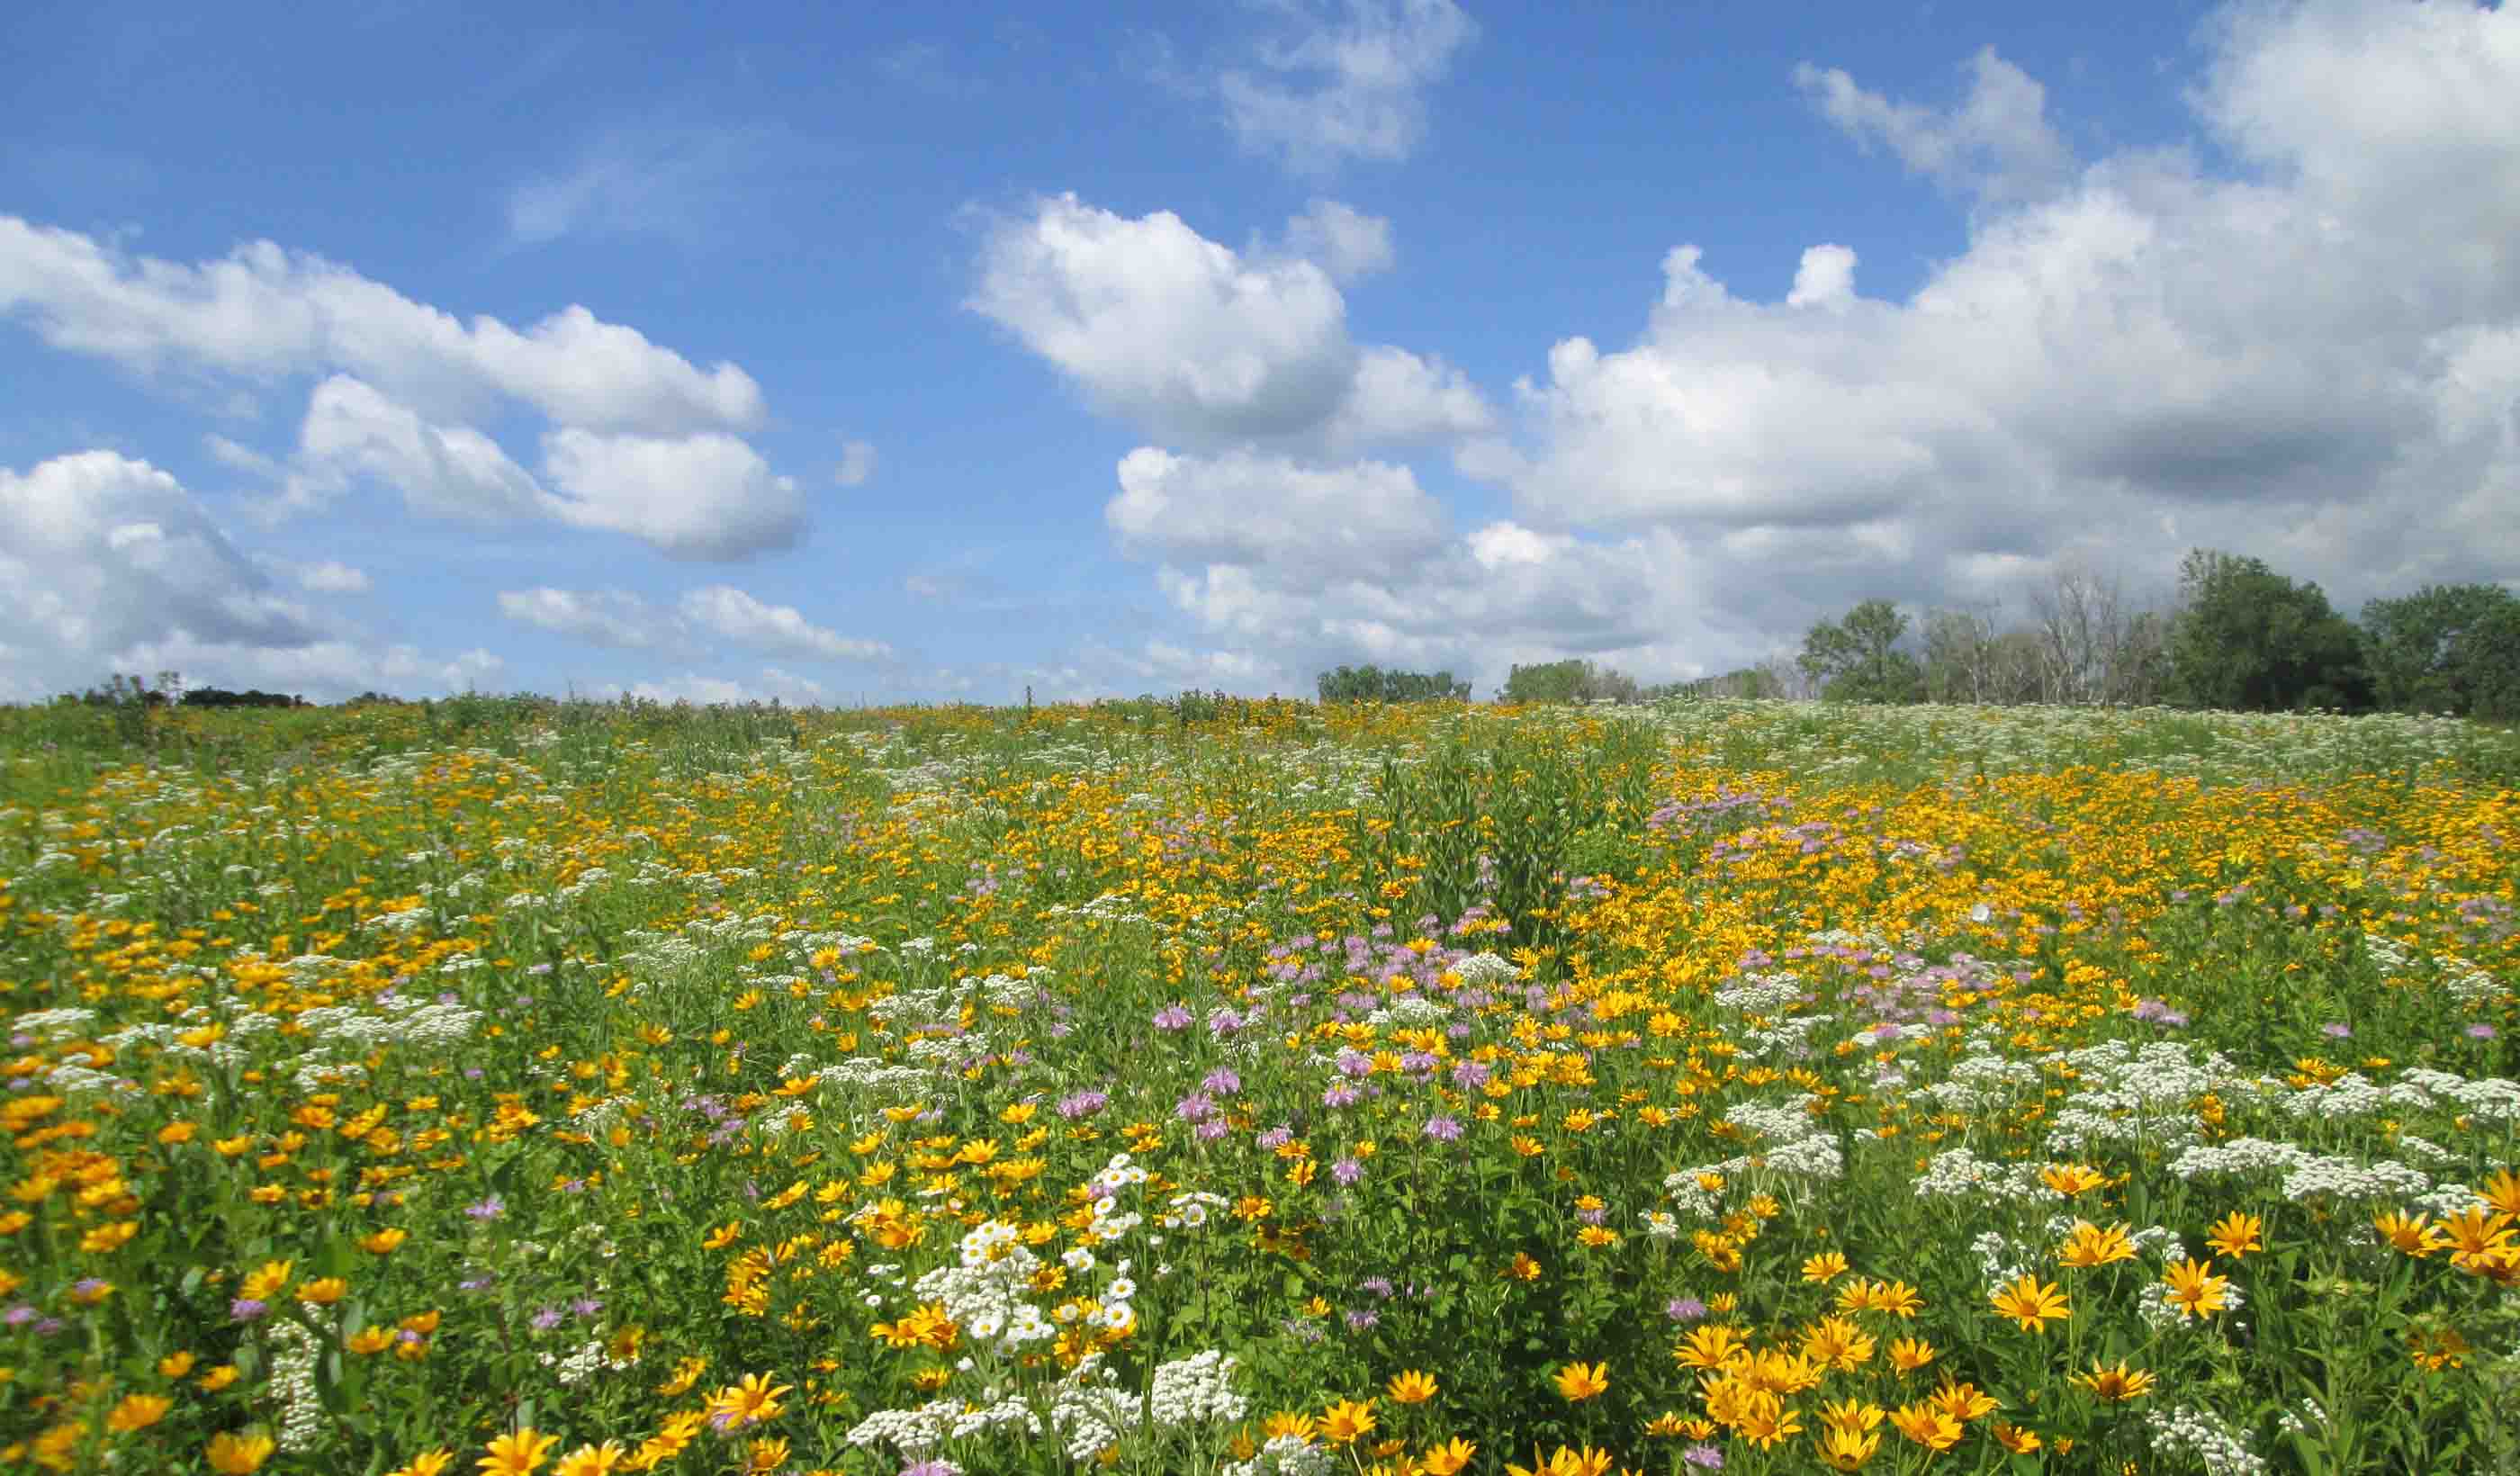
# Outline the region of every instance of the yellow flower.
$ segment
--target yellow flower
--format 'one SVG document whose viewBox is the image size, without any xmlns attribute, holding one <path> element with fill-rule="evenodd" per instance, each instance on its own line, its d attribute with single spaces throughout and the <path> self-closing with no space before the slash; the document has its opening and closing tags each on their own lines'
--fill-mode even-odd
<svg viewBox="0 0 2520 1476">
<path fill-rule="evenodd" d="M 87 1232 L 81 1239 L 80 1249 L 89 1254 L 107 1254 L 118 1249 L 136 1235 L 139 1227 L 136 1221 L 119 1221 L 101 1226 Z"/>
<path fill-rule="evenodd" d="M 2258 1216 L 2235 1211 L 2228 1215 L 2212 1227 L 2206 1243 L 2215 1253 L 2238 1259 L 2250 1252 L 2263 1249 L 2264 1223 Z"/>
<path fill-rule="evenodd" d="M 793 1389 L 791 1385 L 772 1386 L 767 1374 L 746 1374 L 738 1384 L 725 1387 L 710 1399 L 707 1412 L 709 1421 L 721 1430 L 738 1430 L 778 1417 L 784 1410 L 778 1397 Z"/>
<path fill-rule="evenodd" d="M 1929 1403 L 1898 1407 L 1890 1415 L 1892 1424 L 1904 1438 L 1936 1453 L 1947 1451 L 1957 1444 L 1964 1432 L 1962 1425 L 1937 1405 Z"/>
<path fill-rule="evenodd" d="M 1833 1251 L 1814 1255 L 1803 1262 L 1801 1268 L 1802 1278 L 1806 1281 L 1824 1284 L 1848 1271 L 1848 1263 L 1843 1254 Z"/>
<path fill-rule="evenodd" d="M 268 1262 L 246 1275 L 242 1280 L 241 1295 L 248 1299 L 267 1302 L 290 1280 L 293 1271 L 293 1262 L 274 1260 Z"/>
<path fill-rule="evenodd" d="M 348 1292 L 348 1281 L 339 1277 L 325 1277 L 300 1284 L 295 1293 L 300 1300 L 322 1306 L 328 1306 L 339 1301 Z"/>
<path fill-rule="evenodd" d="M 196 1380 L 197 1385 L 205 1391 L 214 1393 L 223 1390 L 236 1382 L 241 1375 L 241 1371 L 236 1364 L 221 1364 L 208 1369 Z"/>
<path fill-rule="evenodd" d="M 600 1446 L 590 1443 L 582 1445 L 562 1457 L 552 1476 L 609 1476 L 619 1468 L 630 1453 L 617 1441 L 608 1439 Z"/>
<path fill-rule="evenodd" d="M 787 1461 L 791 1445 L 786 1437 L 764 1437 L 755 1438 L 747 1447 L 744 1470 L 751 1473 L 768 1473 L 776 1470 Z"/>
<path fill-rule="evenodd" d="M 1422 1371 L 1412 1369 L 1396 1375 L 1387 1382 L 1386 1393 L 1396 1404 L 1409 1405 L 1422 1403 L 1434 1397 L 1438 1391 L 1437 1380 Z"/>
<path fill-rule="evenodd" d="M 1425 1476 L 1455 1476 L 1466 1468 L 1477 1448 L 1475 1443 L 1465 1441 L 1457 1436 L 1442 1446 L 1428 1448 L 1419 1457 L 1418 1466 Z"/>
<path fill-rule="evenodd" d="M 2042 1448 L 2041 1438 L 2033 1431 L 1998 1420 L 1991 1426 L 1990 1432 L 1994 1439 L 2007 1451 L 2017 1454 L 2033 1454 Z"/>
<path fill-rule="evenodd" d="M 415 1455 L 410 1461 L 388 1473 L 388 1476 L 440 1476 L 455 1459 L 453 1451 L 441 1448 Z"/>
<path fill-rule="evenodd" d="M 1528 1282 L 1535 1280 L 1540 1276 L 1542 1269 L 1537 1261 L 1525 1253 L 1517 1252 L 1509 1266 L 1501 1274 L 1501 1277 Z"/>
<path fill-rule="evenodd" d="M 1555 1387 L 1560 1395 L 1571 1402 L 1579 1402 L 1602 1394 L 1607 1388 L 1605 1365 L 1598 1363 L 1589 1366 L 1579 1362 L 1566 1364 L 1554 1376 Z"/>
<path fill-rule="evenodd" d="M 2121 1403 L 2140 1397 L 2149 1392 L 2156 1381 L 2148 1370 L 2131 1370 L 2122 1359 L 2113 1368 L 2094 1361 L 2090 1372 L 2072 1375 L 2072 1382 L 2083 1385 L 2103 1401 Z"/>
<path fill-rule="evenodd" d="M 1326 1440 L 1341 1446 L 1350 1445 L 1377 1427 L 1372 1409 L 1374 1400 L 1369 1399 L 1361 1403 L 1342 1400 L 1328 1408 L 1320 1421 L 1321 1433 Z"/>
<path fill-rule="evenodd" d="M 1999 1407 L 1997 1400 L 1977 1390 L 1970 1382 L 1948 1382 L 1929 1401 L 1962 1423 L 1985 1416 Z"/>
<path fill-rule="evenodd" d="M 477 1469 L 491 1476 L 530 1476 L 546 1459 L 551 1447 L 558 1443 L 558 1436 L 543 1434 L 529 1427 L 523 1427 L 511 1434 L 499 1437 L 490 1443 L 487 1454 L 476 1463 Z"/>
<path fill-rule="evenodd" d="M 2103 1230 L 2087 1221 L 2077 1221 L 2058 1252 L 2060 1264 L 2071 1268 L 2088 1269 L 2135 1258 L 2136 1251 L 2129 1234 L 2130 1226 L 2122 1223 Z"/>
<path fill-rule="evenodd" d="M 2167 1266 L 2163 1281 L 2170 1289 L 2168 1299 L 2178 1307 L 2182 1317 L 2209 1316 L 2225 1309 L 2228 1277 L 2210 1275 L 2211 1262 L 2182 1261 Z"/>
<path fill-rule="evenodd" d="M 2043 1184 L 2055 1192 L 2069 1196 L 2076 1196 L 2106 1185 L 2106 1177 L 2087 1165 L 2053 1165 L 2042 1171 Z"/>
<path fill-rule="evenodd" d="M 373 1356 L 385 1351 L 397 1341 L 395 1333 L 383 1327 L 372 1326 L 363 1328 L 344 1339 L 344 1344 L 351 1352 L 363 1356 Z"/>
<path fill-rule="evenodd" d="M 161 1395 L 135 1394 L 122 1399 L 108 1414 L 107 1426 L 110 1431 L 126 1433 L 143 1429 L 158 1422 L 171 1407 L 172 1400 Z"/>
<path fill-rule="evenodd" d="M 161 1360 L 158 1365 L 158 1374 L 167 1378 L 180 1379 L 190 1372 L 196 1362 L 196 1355 L 188 1351 L 179 1351 Z"/>
<path fill-rule="evenodd" d="M 1990 1293 L 1990 1299 L 1997 1314 L 2016 1320 L 2022 1330 L 2043 1333 L 2048 1319 L 2068 1319 L 2071 1315 L 2069 1302 L 2053 1284 L 2041 1283 L 2035 1276 L 2025 1274 L 2016 1280 Z"/>
<path fill-rule="evenodd" d="M 1674 1352 L 1675 1362 L 1684 1368 L 1723 1369 L 1747 1361 L 1749 1356 L 1746 1342 L 1737 1330 L 1728 1325 L 1710 1323 L 1692 1330 Z"/>
<path fill-rule="evenodd" d="M 2402 1253 L 2418 1258 L 2426 1257 L 2448 1246 L 2449 1241 L 2441 1230 L 2420 1214 L 2409 1218 L 2392 1210 L 2374 1218 L 2373 1226 L 2383 1241 Z"/>
<path fill-rule="evenodd" d="M 1882 1436 L 1876 1431 L 1861 1433 L 1833 1426 L 1813 1432 L 1819 1457 L 1830 1469 L 1850 1472 L 1860 1469 L 1878 1450 Z"/>
<path fill-rule="evenodd" d="M 401 1245 L 407 1237 L 408 1232 L 400 1228 L 387 1228 L 360 1239 L 358 1243 L 363 1250 L 376 1255 L 389 1254 Z"/>
<path fill-rule="evenodd" d="M 222 1476 L 248 1476 L 261 1467 L 276 1449 L 276 1441 L 265 1433 L 243 1436 L 221 1433 L 212 1437 L 205 1447 L 204 1455 L 211 1468 Z"/>
</svg>

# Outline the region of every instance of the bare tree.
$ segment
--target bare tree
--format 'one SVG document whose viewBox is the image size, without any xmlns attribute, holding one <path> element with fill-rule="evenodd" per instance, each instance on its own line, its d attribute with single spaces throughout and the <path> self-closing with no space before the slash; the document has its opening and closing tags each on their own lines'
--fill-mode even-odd
<svg viewBox="0 0 2520 1476">
<path fill-rule="evenodd" d="M 1927 693 L 1929 701 L 1982 703 L 2000 700 L 1996 692 L 2000 672 L 1999 640 L 1995 604 L 1957 608 L 1939 608 L 1929 611 L 1922 624 Z"/>
</svg>

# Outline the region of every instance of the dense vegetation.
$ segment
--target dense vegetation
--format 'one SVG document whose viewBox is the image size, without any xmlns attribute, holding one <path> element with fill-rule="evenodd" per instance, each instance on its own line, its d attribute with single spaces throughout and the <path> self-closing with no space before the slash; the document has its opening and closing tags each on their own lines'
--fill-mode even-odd
<svg viewBox="0 0 2520 1476">
<path fill-rule="evenodd" d="M 2449 720 L 1699 700 L 1623 709 L 1251 701 L 834 714 L 463 698 L 280 711 L 78 703 L 0 712 L 0 1005 L 11 1024 L 0 1230 L 0 1464 L 65 1471 L 508 1472 L 1567 1472 L 1813 1469 L 2309 1472 L 2507 1469 L 2520 1457 L 2520 1089 L 2509 1041 L 2520 1024 L 2520 737 Z"/>
</svg>

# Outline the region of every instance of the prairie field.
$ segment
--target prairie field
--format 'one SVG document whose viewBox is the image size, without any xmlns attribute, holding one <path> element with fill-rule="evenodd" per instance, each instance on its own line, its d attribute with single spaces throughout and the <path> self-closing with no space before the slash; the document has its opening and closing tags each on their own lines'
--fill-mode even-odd
<svg viewBox="0 0 2520 1476">
<path fill-rule="evenodd" d="M 1646 707 L 1325 706 L 1270 700 L 819 712 L 462 698 L 292 712 L 0 710 L 0 1469 L 321 1473 L 1318 1473 L 2496 1471 L 2520 1462 L 2520 734 L 2442 719 L 1688 700 Z"/>
</svg>

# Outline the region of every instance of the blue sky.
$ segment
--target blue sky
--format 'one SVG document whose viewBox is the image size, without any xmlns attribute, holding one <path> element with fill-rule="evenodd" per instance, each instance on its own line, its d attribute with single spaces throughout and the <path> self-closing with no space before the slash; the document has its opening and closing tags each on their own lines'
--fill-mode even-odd
<svg viewBox="0 0 2520 1476">
<path fill-rule="evenodd" d="M 1341 660 L 1450 668 L 1492 690 L 1513 662 L 1583 654 L 1653 680 L 1717 672 L 1796 648 L 1809 623 L 1869 597 L 2026 615 L 2044 583 L 2080 569 L 2163 600 L 2190 544 L 2259 555 L 2345 604 L 2441 580 L 2520 579 L 2520 21 L 2459 0 L 2092 8 L 1959 4 L 1610 6 L 1298 0 L 1044 8 L 612 7 L 596 28 L 537 9 L 405 2 L 324 7 L 33 6 L 0 21 L 21 69 L 0 182 L 0 700 L 27 700 L 131 670 L 305 693 L 507 691 L 814 702 L 1048 699 L 1196 689 L 1298 693 Z"/>
</svg>

